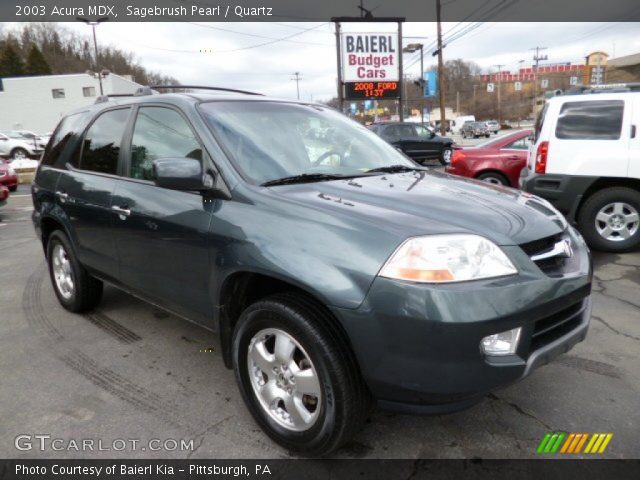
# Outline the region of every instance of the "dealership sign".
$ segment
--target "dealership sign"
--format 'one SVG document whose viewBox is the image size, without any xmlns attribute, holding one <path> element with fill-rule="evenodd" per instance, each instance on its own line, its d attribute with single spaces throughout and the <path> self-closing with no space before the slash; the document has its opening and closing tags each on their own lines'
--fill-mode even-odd
<svg viewBox="0 0 640 480">
<path fill-rule="evenodd" d="M 393 33 L 343 33 L 341 41 L 341 57 L 343 70 L 342 81 L 346 83 L 351 82 L 369 82 L 374 81 L 395 82 L 399 81 L 399 52 L 397 35 Z"/>
</svg>

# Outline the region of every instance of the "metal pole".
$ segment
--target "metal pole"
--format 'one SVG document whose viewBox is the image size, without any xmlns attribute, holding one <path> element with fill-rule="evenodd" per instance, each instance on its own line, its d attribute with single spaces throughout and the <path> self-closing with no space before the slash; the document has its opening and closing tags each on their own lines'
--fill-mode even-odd
<svg viewBox="0 0 640 480">
<path fill-rule="evenodd" d="M 399 120 L 401 123 L 404 119 L 404 109 L 403 105 L 404 97 L 404 86 L 403 63 L 402 46 L 403 42 L 402 37 L 402 22 L 398 22 L 398 44 L 399 72 L 399 76 L 400 80 L 399 85 L 399 104 L 400 108 L 399 115 Z"/>
<path fill-rule="evenodd" d="M 337 54 L 337 63 L 338 81 L 337 81 L 339 108 L 341 113 L 345 112 L 344 111 L 344 95 L 342 77 L 342 70 L 341 47 L 341 29 L 340 22 L 336 21 L 335 24 L 336 46 Z"/>
<path fill-rule="evenodd" d="M 422 91 L 421 94 L 421 123 L 424 124 L 424 74 L 423 57 L 424 59 L 423 53 L 423 49 L 424 45 L 420 43 L 420 80 L 419 85 L 420 83 Z"/>
<path fill-rule="evenodd" d="M 439 101 L 440 107 L 440 119 L 441 123 L 440 130 L 442 136 L 446 135 L 446 128 L 445 121 L 446 123 L 445 108 L 445 94 L 444 89 L 445 85 L 444 76 L 443 60 L 442 47 L 443 49 L 442 40 L 441 11 L 441 5 L 440 0 L 436 0 L 437 31 L 438 64 Z"/>
<path fill-rule="evenodd" d="M 96 34 L 96 24 L 92 24 L 93 38 L 94 43 L 95 61 L 95 66 L 99 81 L 100 95 L 103 96 L 104 94 L 103 89 L 102 78 L 102 74 L 98 65 L 98 52 Z"/>
</svg>

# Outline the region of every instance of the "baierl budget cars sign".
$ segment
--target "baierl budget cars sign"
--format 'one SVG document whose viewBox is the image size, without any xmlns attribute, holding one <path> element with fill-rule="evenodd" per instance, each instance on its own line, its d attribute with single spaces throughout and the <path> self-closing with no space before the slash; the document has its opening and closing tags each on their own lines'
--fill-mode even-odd
<svg viewBox="0 0 640 480">
<path fill-rule="evenodd" d="M 399 81 L 399 76 L 397 35 L 392 33 L 343 33 L 341 47 L 343 74 L 342 82 L 385 81 Z"/>
</svg>

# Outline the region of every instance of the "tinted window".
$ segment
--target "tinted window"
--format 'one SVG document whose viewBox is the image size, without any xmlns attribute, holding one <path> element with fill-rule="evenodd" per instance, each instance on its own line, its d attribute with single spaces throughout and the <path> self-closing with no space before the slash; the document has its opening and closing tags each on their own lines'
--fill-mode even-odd
<svg viewBox="0 0 640 480">
<path fill-rule="evenodd" d="M 66 147 L 74 136 L 80 132 L 86 124 L 84 122 L 85 115 L 81 113 L 66 116 L 58 126 L 47 147 L 43 156 L 42 163 L 46 165 L 55 165 Z"/>
<path fill-rule="evenodd" d="M 399 129 L 397 125 L 390 125 L 386 127 L 385 127 L 382 132 L 382 137 L 388 139 L 394 139 L 399 137 L 400 133 Z"/>
<path fill-rule="evenodd" d="M 615 140 L 620 139 L 624 107 L 624 101 L 620 100 L 598 101 L 568 102 L 562 106 L 556 128 L 556 137 L 560 139 L 582 139 L 605 140 Z"/>
<path fill-rule="evenodd" d="M 84 139 L 80 169 L 104 173 L 113 174 L 117 173 L 119 151 L 123 134 L 129 113 L 129 108 L 108 111 L 100 115 L 89 129 Z"/>
<path fill-rule="evenodd" d="M 413 126 L 409 125 L 398 125 L 399 132 L 399 136 L 402 138 L 414 137 L 416 134 L 414 129 Z"/>
<path fill-rule="evenodd" d="M 184 119 L 176 110 L 160 107 L 144 107 L 139 109 L 132 140 L 131 153 L 130 176 L 138 179 L 153 180 L 152 161 L 161 158 L 190 158 L 202 160 L 202 149 L 189 126 Z"/>
</svg>

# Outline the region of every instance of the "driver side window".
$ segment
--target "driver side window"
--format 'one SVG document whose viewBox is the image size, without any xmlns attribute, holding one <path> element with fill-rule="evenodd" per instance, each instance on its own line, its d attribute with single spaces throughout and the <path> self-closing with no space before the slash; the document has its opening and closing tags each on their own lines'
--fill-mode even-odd
<svg viewBox="0 0 640 480">
<path fill-rule="evenodd" d="M 513 142 L 504 147 L 504 148 L 509 149 L 524 150 L 528 150 L 530 145 L 530 137 L 524 137 Z"/>
<path fill-rule="evenodd" d="M 178 112 L 172 109 L 163 107 L 141 107 L 138 111 L 131 146 L 131 156 L 129 177 L 133 178 L 153 181 L 152 161 L 161 158 L 192 158 L 202 161 L 202 150 L 199 143 L 188 124 Z"/>
</svg>

